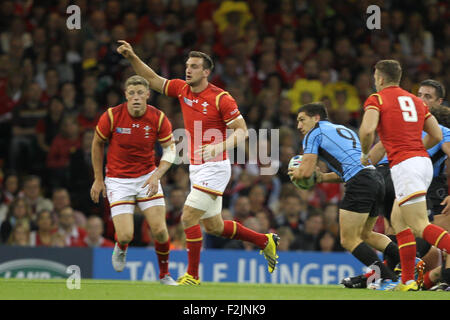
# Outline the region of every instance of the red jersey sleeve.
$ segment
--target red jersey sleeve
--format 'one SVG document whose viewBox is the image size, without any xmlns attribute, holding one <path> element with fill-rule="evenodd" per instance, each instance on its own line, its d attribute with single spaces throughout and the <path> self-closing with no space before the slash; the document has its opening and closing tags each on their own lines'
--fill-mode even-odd
<svg viewBox="0 0 450 320">
<path fill-rule="evenodd" d="M 217 100 L 216 104 L 224 122 L 227 124 L 231 121 L 237 118 L 240 114 L 237 104 L 233 97 L 226 92 L 224 92 L 217 96 Z"/>
<path fill-rule="evenodd" d="M 174 79 L 170 80 L 166 80 L 163 86 L 163 91 L 164 95 L 172 97 L 178 97 L 178 95 L 183 87 L 187 86 L 186 82 L 180 79 Z"/>
<path fill-rule="evenodd" d="M 381 110 L 382 103 L 382 99 L 380 95 L 375 93 L 375 94 L 370 95 L 366 100 L 364 104 L 364 110 L 374 109 L 380 112 Z"/>
<path fill-rule="evenodd" d="M 432 115 L 430 111 L 429 110 L 428 106 L 424 103 L 423 104 L 424 108 L 425 120 L 427 119 Z"/>
<path fill-rule="evenodd" d="M 162 112 L 161 113 L 158 123 L 158 132 L 157 139 L 158 137 L 158 142 L 163 143 L 167 142 L 173 137 L 172 132 L 172 126 L 170 121 L 166 115 Z"/>
<path fill-rule="evenodd" d="M 113 128 L 113 118 L 112 109 L 110 108 L 105 112 L 104 112 L 100 118 L 96 127 L 96 131 L 99 136 L 104 140 L 108 140 L 111 135 Z"/>
</svg>

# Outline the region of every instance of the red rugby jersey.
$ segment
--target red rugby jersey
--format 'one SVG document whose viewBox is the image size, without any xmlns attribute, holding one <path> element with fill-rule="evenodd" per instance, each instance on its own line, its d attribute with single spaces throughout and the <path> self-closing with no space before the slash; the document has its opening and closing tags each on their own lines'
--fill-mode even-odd
<svg viewBox="0 0 450 320">
<path fill-rule="evenodd" d="M 203 145 L 220 143 L 226 140 L 226 125 L 240 115 L 236 102 L 229 93 L 217 87 L 210 83 L 202 92 L 196 93 L 192 92 L 189 85 L 183 80 L 177 79 L 165 81 L 163 88 L 163 93 L 168 96 L 177 97 L 180 103 L 183 115 L 185 128 L 188 134 L 189 141 L 189 151 L 191 164 L 200 164 L 204 163 L 201 155 L 193 153 Z M 227 153 L 223 153 L 211 161 L 221 161 L 227 159 Z"/>
<path fill-rule="evenodd" d="M 429 157 L 422 141 L 422 133 L 424 125 L 424 121 L 431 115 L 427 107 L 420 98 L 397 86 L 390 86 L 368 97 L 364 104 L 364 110 L 375 109 L 380 113 L 380 120 L 377 128 L 377 132 L 386 150 L 387 156 L 391 167 L 407 159 L 418 156 Z"/>
<path fill-rule="evenodd" d="M 147 109 L 144 115 L 136 118 L 132 117 L 128 111 L 126 102 L 117 106 L 109 108 L 100 118 L 96 130 L 97 134 L 104 140 L 109 140 L 109 146 L 107 154 L 106 176 L 120 178 L 133 178 L 141 176 L 150 172 L 155 169 L 154 154 L 154 148 L 156 141 L 163 143 L 169 141 L 172 137 L 172 126 L 169 120 L 163 112 L 148 104 Z"/>
</svg>

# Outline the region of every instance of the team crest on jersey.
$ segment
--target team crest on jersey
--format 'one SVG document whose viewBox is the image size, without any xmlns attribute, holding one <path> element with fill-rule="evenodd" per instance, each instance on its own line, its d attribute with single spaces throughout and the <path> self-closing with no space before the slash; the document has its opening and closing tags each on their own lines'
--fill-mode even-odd
<svg viewBox="0 0 450 320">
<path fill-rule="evenodd" d="M 131 134 L 131 128 L 123 128 L 117 127 L 116 130 L 117 133 L 124 134 Z"/>
<path fill-rule="evenodd" d="M 151 127 L 147 125 L 143 128 L 145 131 L 145 133 L 144 138 L 148 139 L 150 136 L 149 137 L 150 133 L 149 130 L 151 130 Z"/>
<path fill-rule="evenodd" d="M 207 113 L 207 106 L 210 105 L 206 102 L 204 102 L 203 104 L 202 102 L 203 110 L 202 112 L 204 112 L 202 113 L 206 115 Z"/>
</svg>

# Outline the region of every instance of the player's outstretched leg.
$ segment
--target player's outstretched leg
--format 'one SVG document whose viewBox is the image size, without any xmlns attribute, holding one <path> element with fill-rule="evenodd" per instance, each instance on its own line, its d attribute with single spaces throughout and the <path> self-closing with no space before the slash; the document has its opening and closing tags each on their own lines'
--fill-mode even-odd
<svg viewBox="0 0 450 320">
<path fill-rule="evenodd" d="M 222 226 L 221 228 L 209 229 L 209 231 L 207 225 L 213 225 L 212 221 L 206 221 L 206 218 L 204 221 L 208 233 L 217 235 L 225 238 L 238 240 L 251 242 L 261 249 L 261 254 L 263 254 L 268 263 L 268 270 L 271 274 L 275 269 L 278 262 L 277 247 L 280 239 L 278 235 L 273 233 L 262 234 L 245 227 L 238 222 L 229 220 L 224 221 L 216 224 Z M 221 219 L 221 217 L 216 215 L 217 219 Z M 219 232 L 222 228 L 223 231 Z M 210 219 L 216 218 L 214 217 Z"/>
<path fill-rule="evenodd" d="M 263 254 L 268 263 L 268 271 L 271 273 L 275 270 L 276 266 L 278 257 L 277 252 L 277 248 L 280 238 L 277 234 L 271 233 L 269 233 L 264 235 L 268 238 L 267 244 L 263 250 L 259 253 Z"/>
</svg>

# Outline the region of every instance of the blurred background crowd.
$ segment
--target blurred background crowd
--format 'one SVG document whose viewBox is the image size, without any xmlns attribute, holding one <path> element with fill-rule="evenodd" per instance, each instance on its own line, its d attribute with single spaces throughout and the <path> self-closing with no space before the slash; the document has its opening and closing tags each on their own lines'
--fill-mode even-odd
<svg viewBox="0 0 450 320">
<path fill-rule="evenodd" d="M 4 0 L 0 7 L 0 243 L 29 246 L 113 246 L 114 231 L 106 198 L 97 205 L 90 200 L 89 192 L 93 179 L 90 152 L 93 130 L 101 114 L 108 108 L 124 102 L 123 82 L 134 73 L 128 62 L 116 52 L 117 40 L 124 39 L 132 44 L 137 54 L 159 74 L 167 78 L 184 78 L 184 59 L 190 50 L 201 50 L 213 57 L 216 65 L 210 81 L 232 94 L 251 129 L 279 129 L 279 171 L 273 175 L 260 175 L 261 165 L 252 163 L 233 165 L 233 175 L 224 195 L 223 215 L 225 219 L 234 219 L 253 229 L 263 233 L 276 231 L 281 237 L 280 250 L 340 251 L 337 208 L 344 188 L 339 184 L 321 184 L 308 191 L 295 188 L 287 175 L 287 166 L 291 157 L 301 152 L 302 138 L 296 128 L 296 112 L 302 104 L 320 100 L 326 104 L 332 121 L 357 130 L 361 119 L 363 102 L 374 90 L 372 75 L 374 63 L 380 59 L 398 59 L 404 68 L 401 87 L 416 94 L 419 82 L 432 77 L 450 87 L 450 47 L 450 6 L 447 1 L 271 0 L 230 1 L 210 0 L 94 0 L 62 1 Z M 173 249 L 184 248 L 184 233 L 179 222 L 182 208 L 190 187 L 187 165 L 174 165 L 162 180 L 167 206 L 167 218 Z M 149 103 L 163 110 L 175 129 L 184 127 L 178 101 L 153 92 Z M 153 246 L 153 240 L 142 214 L 136 211 L 133 246 Z M 204 247 L 253 250 L 251 244 L 205 236 Z M 369 30 L 366 25 L 368 6 L 374 4 L 381 8 L 381 30 Z M 71 3 L 81 8 L 81 29 L 68 30 L 66 9 Z M 384 231 L 381 218 L 376 231 Z M 274 141 L 261 141 L 267 146 Z"/>
</svg>

